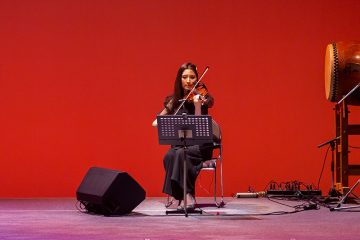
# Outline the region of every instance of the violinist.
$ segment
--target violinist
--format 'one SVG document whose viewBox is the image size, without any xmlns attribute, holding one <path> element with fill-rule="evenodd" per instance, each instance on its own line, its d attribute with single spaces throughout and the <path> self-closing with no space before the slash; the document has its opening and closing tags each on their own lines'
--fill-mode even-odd
<svg viewBox="0 0 360 240">
<path fill-rule="evenodd" d="M 184 151 L 183 146 L 171 146 L 164 157 L 163 162 L 165 170 L 165 178 L 163 188 L 163 192 L 171 197 L 166 205 L 168 207 L 178 200 L 179 209 L 183 208 L 181 203 L 185 196 L 187 203 L 186 207 L 190 210 L 195 208 L 195 182 L 201 168 L 205 166 L 205 160 L 210 159 L 212 155 L 212 144 L 210 145 L 197 145 L 189 146 L 186 151 L 187 169 L 187 193 L 184 197 L 183 182 L 183 171 Z M 180 115 L 184 113 L 191 115 L 208 115 L 208 108 L 212 107 L 214 103 L 213 97 L 208 93 L 205 85 L 198 81 L 198 76 L 197 67 L 193 64 L 189 62 L 180 66 L 174 84 L 174 91 L 172 95 L 166 97 L 164 103 L 164 108 L 160 113 L 160 115 L 172 115 L 176 114 Z M 180 109 L 178 109 L 184 98 L 190 95 L 189 97 Z M 158 122 L 155 120 L 152 125 L 156 127 Z M 198 84 L 196 90 L 194 87 L 197 82 Z M 193 90 L 193 94 L 188 94 Z"/>
</svg>

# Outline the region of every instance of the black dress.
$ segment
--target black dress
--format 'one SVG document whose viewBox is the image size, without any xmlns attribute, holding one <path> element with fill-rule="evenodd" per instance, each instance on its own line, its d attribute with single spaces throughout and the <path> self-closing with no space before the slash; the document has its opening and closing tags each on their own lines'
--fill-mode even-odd
<svg viewBox="0 0 360 240">
<path fill-rule="evenodd" d="M 184 154 L 184 150 L 182 146 L 171 146 L 171 147 L 166 154 L 163 160 L 165 171 L 165 177 L 163 189 L 163 193 L 173 196 L 176 200 L 181 200 L 184 198 L 183 193 L 183 186 L 184 178 L 183 180 Z M 203 161 L 208 160 L 212 157 L 212 151 L 213 149 L 212 144 L 206 144 L 204 145 L 198 145 L 188 146 L 186 153 L 187 167 L 187 193 L 191 193 L 195 197 L 195 182 L 201 168 Z M 190 103 L 186 102 L 183 108 L 179 110 L 178 114 L 186 113 L 194 116 L 195 109 L 194 105 L 191 101 Z M 207 99 L 206 104 L 202 105 L 201 109 L 202 115 L 208 114 L 208 108 L 213 105 L 214 100 L 209 93 L 206 97 Z M 164 102 L 165 108 L 172 97 L 167 97 Z"/>
</svg>

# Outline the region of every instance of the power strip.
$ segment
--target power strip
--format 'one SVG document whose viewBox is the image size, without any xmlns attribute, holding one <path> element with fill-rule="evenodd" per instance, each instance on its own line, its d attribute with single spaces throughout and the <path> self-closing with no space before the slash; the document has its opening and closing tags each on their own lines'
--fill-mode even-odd
<svg viewBox="0 0 360 240">
<path fill-rule="evenodd" d="M 321 190 L 296 190 L 298 191 L 292 190 L 268 190 L 267 192 L 266 190 L 266 195 L 269 196 L 300 196 L 298 195 L 307 196 L 321 196 L 322 194 Z"/>
</svg>

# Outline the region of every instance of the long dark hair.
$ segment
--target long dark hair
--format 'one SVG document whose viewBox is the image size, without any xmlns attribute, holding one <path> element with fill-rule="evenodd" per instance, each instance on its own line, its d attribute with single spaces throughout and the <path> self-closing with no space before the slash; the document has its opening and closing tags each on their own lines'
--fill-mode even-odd
<svg viewBox="0 0 360 240">
<path fill-rule="evenodd" d="M 173 102 L 172 110 L 176 109 L 180 104 L 180 100 L 184 98 L 184 90 L 182 86 L 182 75 L 185 70 L 188 69 L 192 70 L 195 74 L 197 79 L 198 79 L 198 74 L 196 65 L 190 62 L 188 62 L 183 64 L 182 64 L 179 69 L 176 77 L 174 85 Z"/>
</svg>

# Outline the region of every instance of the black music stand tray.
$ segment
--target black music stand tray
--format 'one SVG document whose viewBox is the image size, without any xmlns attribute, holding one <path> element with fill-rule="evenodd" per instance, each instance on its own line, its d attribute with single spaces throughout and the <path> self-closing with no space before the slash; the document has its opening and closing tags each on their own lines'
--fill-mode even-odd
<svg viewBox="0 0 360 240">
<path fill-rule="evenodd" d="M 166 211 L 166 214 L 185 214 L 185 217 L 187 217 L 189 213 L 202 213 L 202 211 L 193 209 L 187 209 L 187 203 L 186 198 L 187 190 L 186 181 L 187 177 L 186 164 L 187 146 L 192 145 L 200 145 L 213 142 L 212 121 L 211 116 L 207 115 L 190 115 L 185 114 L 181 115 L 157 115 L 157 123 L 159 144 L 166 145 L 176 145 L 183 146 L 184 150 L 184 181 L 183 185 L 184 193 L 184 209 L 176 210 Z"/>
</svg>

